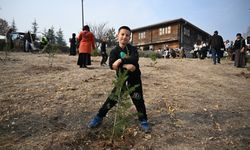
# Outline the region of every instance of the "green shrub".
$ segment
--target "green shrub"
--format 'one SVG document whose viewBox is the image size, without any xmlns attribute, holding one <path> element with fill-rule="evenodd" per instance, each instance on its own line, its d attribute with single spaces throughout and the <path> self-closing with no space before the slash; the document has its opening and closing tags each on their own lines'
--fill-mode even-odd
<svg viewBox="0 0 250 150">
<path fill-rule="evenodd" d="M 150 53 L 149 57 L 150 57 L 152 61 L 156 61 L 157 57 L 157 53 Z"/>
<path fill-rule="evenodd" d="M 58 49 L 56 45 L 52 44 L 48 44 L 46 48 L 46 52 L 47 52 L 49 56 L 48 57 L 48 63 L 50 67 L 52 67 L 54 58 L 56 53 L 57 53 Z"/>
<path fill-rule="evenodd" d="M 152 59 L 153 58 L 154 59 L 163 57 L 158 53 L 150 50 L 147 51 L 138 51 L 139 57 L 151 58 Z"/>
</svg>

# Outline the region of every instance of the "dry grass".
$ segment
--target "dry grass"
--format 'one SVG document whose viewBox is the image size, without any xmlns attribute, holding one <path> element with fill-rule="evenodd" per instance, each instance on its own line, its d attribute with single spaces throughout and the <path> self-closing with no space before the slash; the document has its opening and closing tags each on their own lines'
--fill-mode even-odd
<svg viewBox="0 0 250 150">
<path fill-rule="evenodd" d="M 132 125 L 128 129 L 127 133 L 113 145 L 107 142 L 112 126 L 112 110 L 100 128 L 92 130 L 87 129 L 86 125 L 90 118 L 95 115 L 97 111 L 112 89 L 112 81 L 116 75 L 113 70 L 99 66 L 100 58 L 94 56 L 91 69 L 80 69 L 76 64 L 77 56 L 55 55 L 53 67 L 49 67 L 47 56 L 43 54 L 11 53 L 6 64 L 0 63 L 0 104 L 0 149 L 99 149 L 103 148 L 120 149 L 214 149 L 249 149 L 250 141 L 250 100 L 250 79 L 248 70 L 233 67 L 233 63 L 224 59 L 220 65 L 213 65 L 210 59 L 203 60 L 193 59 L 158 59 L 153 68 L 150 59 L 140 58 L 144 95 L 150 124 L 153 130 L 148 136 L 138 130 L 137 117 L 131 118 Z M 131 112 L 135 112 L 135 108 L 131 108 Z"/>
</svg>

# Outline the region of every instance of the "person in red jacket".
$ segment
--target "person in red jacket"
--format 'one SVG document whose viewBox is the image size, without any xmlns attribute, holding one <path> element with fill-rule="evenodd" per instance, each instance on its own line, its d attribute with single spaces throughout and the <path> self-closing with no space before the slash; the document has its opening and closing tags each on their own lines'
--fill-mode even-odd
<svg viewBox="0 0 250 150">
<path fill-rule="evenodd" d="M 88 25 L 85 25 L 83 28 L 83 29 L 79 34 L 77 39 L 79 44 L 79 55 L 77 65 L 79 65 L 81 69 L 82 68 L 86 68 L 88 67 L 86 66 L 91 64 L 91 61 L 90 56 L 92 49 L 95 49 L 95 39 L 93 34 L 90 30 Z"/>
</svg>

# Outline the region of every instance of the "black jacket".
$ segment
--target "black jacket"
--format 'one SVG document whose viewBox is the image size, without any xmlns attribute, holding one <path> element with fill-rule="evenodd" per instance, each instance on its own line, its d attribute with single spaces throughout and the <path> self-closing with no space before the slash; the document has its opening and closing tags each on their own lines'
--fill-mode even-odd
<svg viewBox="0 0 250 150">
<path fill-rule="evenodd" d="M 112 66 L 115 61 L 119 59 L 122 59 L 122 62 L 119 67 L 119 70 L 124 71 L 126 70 L 122 67 L 123 65 L 124 64 L 133 64 L 136 68 L 137 69 L 133 72 L 128 72 L 128 77 L 129 79 L 132 78 L 140 77 L 141 73 L 139 67 L 139 62 L 138 64 L 139 58 L 139 54 L 138 56 L 137 48 L 129 44 L 123 49 L 118 45 L 113 49 L 112 49 L 110 53 L 109 64 L 110 68 L 113 69 Z M 121 52 L 122 54 L 122 52 L 126 54 L 126 57 L 122 58 Z M 117 70 L 117 74 L 118 76 L 118 72 Z"/>
<path fill-rule="evenodd" d="M 242 38 L 239 40 L 235 40 L 233 48 L 234 50 L 241 49 L 241 48 L 246 46 L 245 41 L 245 40 L 246 39 Z"/>
<path fill-rule="evenodd" d="M 106 42 L 102 42 L 101 45 L 101 54 L 106 54 L 106 47 L 107 43 Z"/>
<path fill-rule="evenodd" d="M 215 35 L 215 33 L 211 38 L 210 36 L 209 43 L 210 48 L 214 49 L 219 50 L 222 48 L 226 49 L 225 48 L 225 44 L 224 46 L 223 38 L 219 35 Z"/>
</svg>

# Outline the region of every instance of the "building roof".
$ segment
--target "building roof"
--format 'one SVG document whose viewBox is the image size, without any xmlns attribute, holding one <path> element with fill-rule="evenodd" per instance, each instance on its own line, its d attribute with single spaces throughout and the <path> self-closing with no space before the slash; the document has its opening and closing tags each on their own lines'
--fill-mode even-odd
<svg viewBox="0 0 250 150">
<path fill-rule="evenodd" d="M 133 29 L 132 28 L 132 32 L 134 32 L 147 29 L 150 28 L 155 28 L 159 26 L 170 24 L 174 23 L 181 22 L 185 24 L 188 24 L 194 28 L 209 35 L 211 34 L 208 33 L 196 26 L 186 20 L 182 18 L 180 18 L 178 19 L 170 20 L 162 22 L 159 23 L 146 26 Z"/>
</svg>

